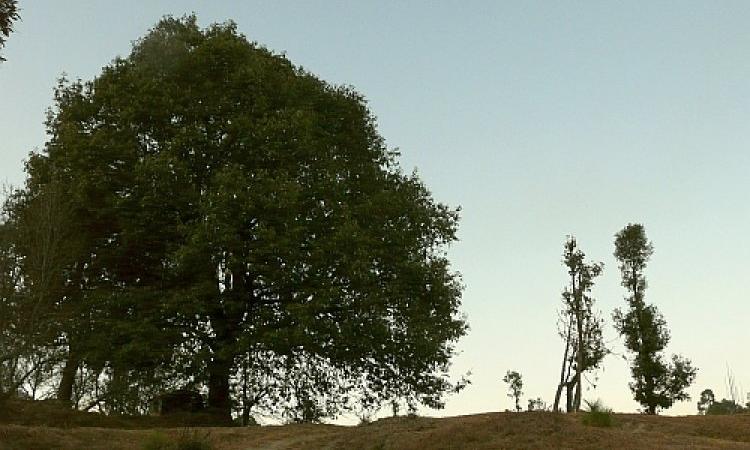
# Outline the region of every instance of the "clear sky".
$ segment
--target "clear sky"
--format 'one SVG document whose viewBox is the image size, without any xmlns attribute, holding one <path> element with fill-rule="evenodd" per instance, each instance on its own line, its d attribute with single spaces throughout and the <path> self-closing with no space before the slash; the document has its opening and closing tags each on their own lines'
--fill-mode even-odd
<svg viewBox="0 0 750 450">
<path fill-rule="evenodd" d="M 620 354 L 624 348 L 611 326 L 611 310 L 625 304 L 613 251 L 613 234 L 629 222 L 642 222 L 656 249 L 646 275 L 650 286 L 645 299 L 659 306 L 673 334 L 669 350 L 687 355 L 700 368 L 690 402 L 677 405 L 668 413 L 693 414 L 698 393 L 707 386 L 724 396 L 727 365 L 750 390 L 749 338 L 750 184 L 750 2 L 742 1 L 587 1 L 568 2 L 394 1 L 188 1 L 20 0 L 22 19 L 3 52 L 8 61 L 0 65 L 0 180 L 17 184 L 24 180 L 22 159 L 46 140 L 42 124 L 56 78 L 64 72 L 73 78 L 92 79 L 114 56 L 128 54 L 131 42 L 141 36 L 164 15 L 195 12 L 202 25 L 233 18 L 247 36 L 286 56 L 329 82 L 350 84 L 367 97 L 389 146 L 401 148 L 404 169 L 417 169 L 438 200 L 463 207 L 459 241 L 451 249 L 452 262 L 464 279 L 463 309 L 471 326 L 455 365 L 456 375 L 471 369 L 473 384 L 435 415 L 455 415 L 511 408 L 501 378 L 508 368 L 522 372 L 527 396 L 553 400 L 563 345 L 556 332 L 556 316 L 566 275 L 560 261 L 565 235 L 574 233 L 589 256 L 607 265 L 595 291 L 613 349 Z M 620 411 L 637 410 L 628 388 L 629 365 L 618 356 L 608 356 L 596 389 L 585 393 Z"/>
</svg>

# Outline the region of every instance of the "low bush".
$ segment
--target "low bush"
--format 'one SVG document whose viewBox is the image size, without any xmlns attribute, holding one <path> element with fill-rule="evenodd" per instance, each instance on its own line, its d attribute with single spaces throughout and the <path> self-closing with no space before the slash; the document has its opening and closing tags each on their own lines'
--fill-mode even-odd
<svg viewBox="0 0 750 450">
<path fill-rule="evenodd" d="M 142 444 L 142 450 L 210 450 L 213 448 L 209 432 L 201 433 L 195 430 L 186 429 L 180 432 L 176 439 L 171 438 L 163 433 L 154 433 Z"/>
<path fill-rule="evenodd" d="M 172 440 L 166 435 L 162 433 L 154 432 L 144 441 L 141 447 L 142 450 L 171 450 L 174 448 L 174 444 Z"/>
<path fill-rule="evenodd" d="M 605 427 L 611 427 L 613 424 L 612 410 L 604 406 L 600 400 L 593 402 L 585 401 L 588 408 L 584 413 L 582 420 L 583 424 L 588 426 Z"/>
</svg>

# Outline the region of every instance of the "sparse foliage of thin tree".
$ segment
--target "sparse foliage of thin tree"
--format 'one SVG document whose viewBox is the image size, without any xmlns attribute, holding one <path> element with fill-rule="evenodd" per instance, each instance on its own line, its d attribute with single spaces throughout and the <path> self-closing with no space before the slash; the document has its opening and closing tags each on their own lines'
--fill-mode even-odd
<svg viewBox="0 0 750 450">
<path fill-rule="evenodd" d="M 603 338 L 602 329 L 603 321 L 594 307 L 595 300 L 591 294 L 595 279 L 602 273 L 604 263 L 586 262 L 584 252 L 578 248 L 576 239 L 572 236 L 567 239 L 564 247 L 563 262 L 567 269 L 570 281 L 562 293 L 563 308 L 560 313 L 559 332 L 565 343 L 559 382 L 554 399 L 553 410 L 558 411 L 563 390 L 566 395 L 566 412 L 580 411 L 585 374 L 596 369 L 601 363 L 607 352 Z"/>
<path fill-rule="evenodd" d="M 60 343 L 61 305 L 67 289 L 66 268 L 74 251 L 77 240 L 69 226 L 70 214 L 63 194 L 58 183 L 49 183 L 42 188 L 26 191 L 12 191 L 2 206 L 2 218 L 0 225 L 0 326 L 2 338 L 0 345 L 0 373 L 4 386 L 1 390 L 12 393 L 25 385 L 35 395 L 39 385 L 44 384 L 48 381 L 41 376 L 42 372 L 52 373 L 50 364 L 58 362 L 61 356 Z"/>
<path fill-rule="evenodd" d="M 626 299 L 628 306 L 627 310 L 616 309 L 613 316 L 616 329 L 625 339 L 625 346 L 633 355 L 631 362 L 631 371 L 633 380 L 629 385 L 635 400 L 643 406 L 643 411 L 648 414 L 655 414 L 661 409 L 669 408 L 677 401 L 690 400 L 686 388 L 694 381 L 697 371 L 689 360 L 678 355 L 673 355 L 670 362 L 665 362 L 663 354 L 670 339 L 670 335 L 663 317 L 656 307 L 645 302 L 645 292 L 647 285 L 644 271 L 653 252 L 653 247 L 646 236 L 644 227 L 640 224 L 629 224 L 616 234 L 614 255 L 619 262 L 622 279 L 622 285 L 628 292 Z"/>
<path fill-rule="evenodd" d="M 521 374 L 519 372 L 515 371 L 508 370 L 503 378 L 503 381 L 508 384 L 508 392 L 507 396 L 514 399 L 515 403 L 515 410 L 518 412 L 522 411 L 520 403 L 520 399 L 523 394 L 523 383 Z"/>
<path fill-rule="evenodd" d="M 17 331 L 22 318 L 18 307 L 20 300 L 20 290 L 22 283 L 20 268 L 20 261 L 14 249 L 12 229 L 7 222 L 7 216 L 0 210 L 0 263 L 0 400 L 12 394 L 16 386 L 16 362 L 26 344 L 23 338 Z"/>
<path fill-rule="evenodd" d="M 726 373 L 726 389 L 729 400 L 733 403 L 737 405 L 741 405 L 743 400 L 745 399 L 745 395 L 740 386 L 738 386 L 736 379 L 732 371 L 727 364 Z"/>
</svg>

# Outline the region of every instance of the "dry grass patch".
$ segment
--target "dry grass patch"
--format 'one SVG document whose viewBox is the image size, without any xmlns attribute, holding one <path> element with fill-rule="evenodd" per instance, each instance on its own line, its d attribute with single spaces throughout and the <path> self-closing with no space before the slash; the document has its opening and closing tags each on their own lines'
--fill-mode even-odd
<svg viewBox="0 0 750 450">
<path fill-rule="evenodd" d="M 627 450 L 634 449 L 750 449 L 750 415 L 669 417 L 615 414 L 612 427 L 592 427 L 583 425 L 583 414 L 559 414 L 548 412 L 518 413 L 493 413 L 443 418 L 403 417 L 382 419 L 375 422 L 354 427 L 326 425 L 294 425 L 241 428 L 223 427 L 204 428 L 160 427 L 145 429 L 150 424 L 159 424 L 158 420 L 146 418 L 131 421 L 127 418 L 112 418 L 66 410 L 62 412 L 49 411 L 49 417 L 43 414 L 44 410 L 35 409 L 26 417 L 15 416 L 15 422 L 29 422 L 37 425 L 10 423 L 0 425 L 0 450 L 53 449 L 69 450 L 88 449 L 125 450 L 175 450 L 181 436 L 203 436 L 212 450 L 289 450 L 293 449 L 364 450 L 410 450 L 433 449 L 437 450 L 528 449 L 607 449 Z M 0 414 L 0 424 L 10 415 L 3 410 Z M 46 421 L 57 426 L 39 426 Z M 204 445 L 194 450 L 208 450 Z M 117 428 L 118 423 L 124 423 L 125 427 Z"/>
</svg>

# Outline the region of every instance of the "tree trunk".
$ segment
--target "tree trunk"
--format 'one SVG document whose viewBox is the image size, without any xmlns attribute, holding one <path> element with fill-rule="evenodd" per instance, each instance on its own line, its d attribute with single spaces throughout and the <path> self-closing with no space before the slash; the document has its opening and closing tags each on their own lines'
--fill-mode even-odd
<svg viewBox="0 0 750 450">
<path fill-rule="evenodd" d="M 573 412 L 573 383 L 570 382 L 566 384 L 566 412 L 571 413 L 569 412 Z"/>
<path fill-rule="evenodd" d="M 636 270 L 633 269 L 631 284 L 634 298 L 633 306 L 636 312 L 639 336 L 637 341 L 638 347 L 636 358 L 637 363 L 643 368 L 653 361 L 654 355 L 647 353 L 645 339 L 646 333 L 643 314 L 644 304 L 642 297 L 643 293 L 638 291 L 638 284 L 639 276 Z M 643 390 L 642 394 L 646 404 L 646 414 L 652 415 L 656 415 L 656 405 L 652 403 L 654 398 L 654 380 L 652 374 L 645 373 L 641 376 L 642 380 L 635 380 L 642 382 Z"/>
<path fill-rule="evenodd" d="M 250 409 L 249 405 L 245 404 L 244 406 L 243 404 L 242 417 L 242 425 L 244 426 L 248 426 L 250 422 Z"/>
<path fill-rule="evenodd" d="M 208 396 L 208 408 L 222 421 L 231 422 L 231 410 L 230 387 L 229 381 L 232 364 L 231 359 L 215 355 L 208 364 L 209 377 L 208 384 L 209 391 Z"/>
<path fill-rule="evenodd" d="M 243 356 L 243 365 L 242 388 L 242 426 L 248 426 L 249 422 L 250 414 L 250 408 L 248 394 L 248 359 L 250 356 L 248 353 Z"/>
<path fill-rule="evenodd" d="M 582 386 L 582 376 L 580 370 L 579 370 L 576 375 L 574 379 L 574 383 L 575 389 L 573 404 L 573 411 L 576 412 L 580 411 L 581 406 Z"/>
<path fill-rule="evenodd" d="M 573 286 L 574 292 L 573 292 L 576 309 L 575 313 L 577 337 L 576 372 L 574 377 L 575 393 L 573 404 L 573 411 L 580 411 L 582 388 L 582 374 L 586 369 L 584 366 L 584 358 L 586 349 L 586 345 L 583 327 L 584 292 L 580 279 L 579 282 Z"/>
<path fill-rule="evenodd" d="M 80 363 L 79 358 L 72 348 L 70 348 L 66 359 L 57 393 L 57 399 L 61 402 L 67 405 L 72 404 L 73 387 L 77 370 Z"/>
<path fill-rule="evenodd" d="M 563 382 L 561 382 L 557 387 L 554 399 L 554 403 L 553 410 L 555 412 L 559 412 L 559 404 L 563 387 Z"/>
<path fill-rule="evenodd" d="M 569 370 L 569 354 L 571 346 L 571 339 L 572 315 L 568 323 L 568 327 L 566 333 L 566 342 L 564 355 L 561 367 L 560 379 L 557 388 L 554 401 L 553 412 L 559 412 L 559 404 L 563 388 L 567 384 L 568 380 L 567 381 Z"/>
</svg>

